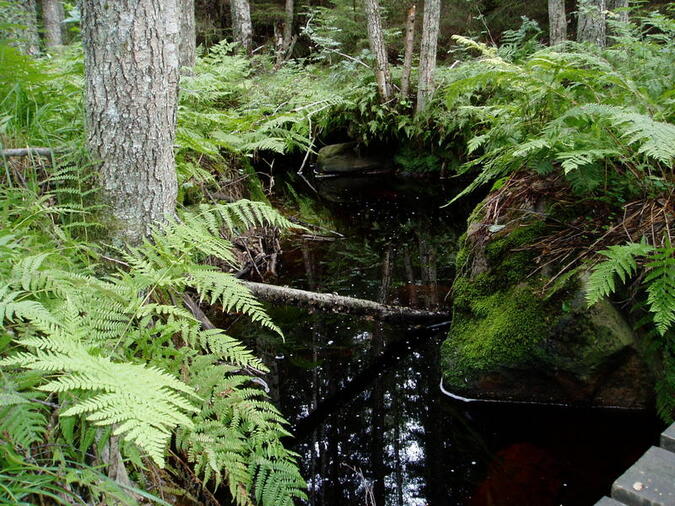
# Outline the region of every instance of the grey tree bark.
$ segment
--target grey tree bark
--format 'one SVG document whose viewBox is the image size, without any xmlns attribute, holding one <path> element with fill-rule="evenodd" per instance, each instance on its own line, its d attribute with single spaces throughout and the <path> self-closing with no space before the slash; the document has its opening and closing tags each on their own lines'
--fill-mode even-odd
<svg viewBox="0 0 675 506">
<path fill-rule="evenodd" d="M 180 9 L 180 28 L 179 51 L 179 65 L 181 69 L 191 69 L 194 67 L 196 58 L 196 35 L 195 12 L 195 5 L 194 0 L 178 0 Z"/>
<path fill-rule="evenodd" d="M 627 23 L 629 20 L 629 13 L 628 9 L 629 5 L 629 0 L 606 0 L 607 6 L 607 10 L 616 14 L 616 19 L 622 22 Z"/>
<path fill-rule="evenodd" d="M 39 54 L 39 39 L 37 17 L 36 4 L 36 0 L 11 0 L 0 6 L 0 19 L 10 27 L 0 30 L 0 38 L 4 38 L 11 42 L 9 44 L 26 54 L 34 56 Z"/>
<path fill-rule="evenodd" d="M 606 0 L 579 0 L 578 7 L 577 41 L 593 43 L 601 47 L 606 45 Z"/>
<path fill-rule="evenodd" d="M 410 79 L 413 59 L 416 10 L 416 5 L 413 4 L 408 11 L 406 21 L 405 50 L 402 76 L 401 81 L 401 97 L 406 99 L 409 93 Z"/>
<path fill-rule="evenodd" d="M 375 75 L 379 93 L 382 100 L 388 100 L 392 94 L 390 73 L 389 72 L 387 53 L 383 35 L 379 4 L 379 0 L 365 0 L 365 9 L 367 20 L 367 26 L 370 46 L 371 50 L 375 56 L 376 64 Z"/>
<path fill-rule="evenodd" d="M 42 0 L 42 14 L 44 26 L 44 38 L 46 49 L 57 49 L 63 45 L 63 34 L 62 29 L 64 17 L 64 9 L 61 0 Z"/>
<path fill-rule="evenodd" d="M 136 243 L 149 233 L 153 225 L 164 220 L 175 212 L 177 185 L 173 147 L 175 136 L 178 82 L 178 0 L 81 0 L 82 30 L 85 53 L 86 105 L 88 146 L 92 155 L 99 163 L 102 188 L 111 210 L 110 236 L 115 242 Z"/>
<path fill-rule="evenodd" d="M 247 53 L 252 52 L 252 35 L 253 35 L 249 0 L 230 0 L 232 19 L 232 26 L 234 38 L 236 42 L 240 43 Z"/>
<path fill-rule="evenodd" d="M 416 112 L 419 113 L 425 109 L 428 102 L 434 91 L 434 74 L 436 66 L 437 47 L 440 17 L 440 10 L 441 4 L 440 0 L 425 0 L 424 4 L 423 27 L 420 55 L 419 77 Z"/>
<path fill-rule="evenodd" d="M 286 53 L 287 53 L 292 43 L 293 26 L 294 20 L 294 0 L 285 0 L 285 13 L 283 33 L 283 43 L 282 45 L 284 53 Z M 285 58 L 288 54 L 284 54 Z"/>
<path fill-rule="evenodd" d="M 567 40 L 567 23 L 565 7 L 565 0 L 548 0 L 549 33 L 550 43 L 551 46 L 557 45 Z"/>
</svg>

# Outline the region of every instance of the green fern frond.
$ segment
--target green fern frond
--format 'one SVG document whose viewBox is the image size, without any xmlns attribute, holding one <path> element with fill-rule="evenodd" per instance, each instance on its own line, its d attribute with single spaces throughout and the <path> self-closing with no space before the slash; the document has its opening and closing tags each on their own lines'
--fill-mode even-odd
<svg viewBox="0 0 675 506">
<path fill-rule="evenodd" d="M 190 286 L 194 287 L 200 295 L 200 300 L 206 299 L 212 304 L 221 303 L 223 311 L 241 313 L 246 315 L 252 320 L 282 336 L 281 330 L 274 324 L 265 311 L 262 305 L 252 294 L 249 289 L 231 274 L 220 271 L 207 266 L 193 266 L 188 271 Z"/>
<path fill-rule="evenodd" d="M 9 376 L 4 373 L 0 375 L 0 432 L 13 444 L 28 449 L 33 443 L 42 440 L 47 430 L 48 414 L 49 409 L 48 405 L 39 402 L 45 396 L 31 388 L 40 380 L 35 375 L 29 376 L 25 373 Z"/>
<path fill-rule="evenodd" d="M 648 254 L 653 251 L 653 247 L 644 243 L 630 243 L 625 245 L 615 245 L 599 252 L 608 259 L 596 265 L 588 280 L 586 297 L 589 305 L 595 304 L 603 298 L 608 296 L 616 290 L 616 278 L 618 277 L 623 284 L 637 272 L 637 258 Z"/>
<path fill-rule="evenodd" d="M 650 257 L 650 261 L 645 265 L 646 273 L 644 281 L 648 295 L 647 302 L 652 313 L 656 328 L 661 336 L 665 336 L 666 332 L 675 324 L 675 249 L 667 246 Z"/>
</svg>

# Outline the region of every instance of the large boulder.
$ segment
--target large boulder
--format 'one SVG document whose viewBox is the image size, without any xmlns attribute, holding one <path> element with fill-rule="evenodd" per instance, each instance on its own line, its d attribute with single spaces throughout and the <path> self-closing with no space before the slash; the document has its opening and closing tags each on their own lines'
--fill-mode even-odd
<svg viewBox="0 0 675 506">
<path fill-rule="evenodd" d="M 359 175 L 385 173 L 391 171 L 393 167 L 393 156 L 375 148 L 366 148 L 354 142 L 329 145 L 319 149 L 316 166 L 318 175 Z"/>
<path fill-rule="evenodd" d="M 558 283 L 548 283 L 557 269 L 541 269 L 532 277 L 537 253 L 527 247 L 545 234 L 546 203 L 536 199 L 508 205 L 510 209 L 496 220 L 486 217 L 496 200 L 488 197 L 471 216 L 457 256 L 457 276 L 453 288 L 453 325 L 441 349 L 445 389 L 464 397 L 500 400 L 639 408 L 647 406 L 651 399 L 652 380 L 635 347 L 635 335 L 621 313 L 607 300 L 588 308 L 585 301 L 585 274 L 581 272 L 568 276 Z"/>
</svg>

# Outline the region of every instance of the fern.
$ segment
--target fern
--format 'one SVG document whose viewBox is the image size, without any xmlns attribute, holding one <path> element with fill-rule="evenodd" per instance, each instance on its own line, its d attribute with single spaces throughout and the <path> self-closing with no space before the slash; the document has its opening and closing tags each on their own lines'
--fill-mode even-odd
<svg viewBox="0 0 675 506">
<path fill-rule="evenodd" d="M 47 430 L 47 423 L 48 405 L 41 403 L 45 395 L 32 389 L 39 381 L 39 377 L 34 374 L 14 374 L 10 377 L 5 373 L 1 373 L 0 378 L 2 390 L 0 390 L 0 431 L 14 445 L 28 449 L 33 443 L 42 440 Z"/>
<path fill-rule="evenodd" d="M 214 364 L 212 357 L 196 357 L 191 365 L 193 387 L 204 395 L 204 405 L 195 419 L 194 428 L 181 430 L 177 440 L 195 466 L 195 470 L 207 480 L 213 478 L 217 484 L 225 480 L 232 495 L 238 504 L 251 504 L 254 498 L 256 503 L 271 506 L 293 504 L 293 498 L 307 499 L 304 493 L 305 484 L 298 471 L 295 462 L 297 455 L 285 449 L 278 440 L 290 434 L 282 427 L 285 422 L 278 411 L 264 399 L 264 395 L 259 389 L 250 387 L 250 377 L 238 375 L 228 375 L 228 367 Z"/>
<path fill-rule="evenodd" d="M 222 305 L 225 311 L 242 313 L 267 328 L 280 332 L 246 288 L 231 275 L 201 262 L 210 258 L 232 263 L 230 237 L 256 226 L 292 227 L 290 222 L 262 203 L 243 201 L 238 203 L 199 207 L 181 212 L 180 218 L 159 228 L 143 246 L 122 253 L 128 268 L 100 279 L 75 258 L 56 254 L 54 244 L 23 224 L 12 233 L 0 232 L 0 325 L 8 333 L 10 345 L 0 354 L 3 370 L 12 371 L 3 390 L 0 423 L 17 447 L 27 451 L 43 436 L 51 404 L 58 403 L 62 420 L 81 420 L 83 436 L 91 444 L 93 435 L 86 427 L 106 427 L 125 441 L 128 455 L 134 446 L 163 467 L 169 440 L 176 435 L 204 481 L 224 482 L 242 505 L 252 502 L 258 492 L 280 504 L 302 495 L 304 484 L 298 472 L 294 454 L 285 450 L 278 439 L 288 435 L 283 418 L 248 377 L 236 371 L 266 371 L 265 365 L 239 341 L 216 329 L 206 331 L 187 309 L 174 305 L 187 289 L 196 290 L 200 298 Z M 35 379 L 33 384 L 22 389 L 13 386 L 22 373 Z M 264 482 L 257 479 L 262 468 L 266 469 Z M 52 403 L 39 403 L 48 393 Z M 10 201 L 0 204 L 0 214 L 4 205 L 16 206 Z M 73 444 L 72 429 L 68 429 L 69 439 Z M 15 206 L 12 212 L 24 213 Z"/>
<path fill-rule="evenodd" d="M 586 298 L 589 304 L 593 304 L 612 293 L 616 290 L 616 278 L 618 277 L 623 284 L 636 273 L 638 267 L 637 262 L 637 258 L 647 255 L 653 251 L 653 247 L 644 243 L 632 243 L 622 246 L 616 245 L 598 252 L 609 259 L 598 264 L 589 278 Z"/>
<path fill-rule="evenodd" d="M 648 298 L 647 302 L 653 315 L 655 325 L 660 335 L 664 336 L 675 322 L 675 249 L 669 245 L 656 251 L 649 259 L 645 266 L 646 272 L 644 283 L 647 287 Z"/>
<path fill-rule="evenodd" d="M 629 243 L 625 245 L 616 245 L 599 252 L 608 259 L 596 265 L 588 280 L 587 295 L 587 302 L 591 305 L 617 291 L 617 277 L 623 284 L 636 275 L 639 267 L 638 260 L 645 260 L 644 265 L 645 274 L 642 283 L 647 293 L 647 305 L 652 315 L 654 323 L 659 334 L 664 337 L 675 322 L 675 250 L 667 240 L 665 246 L 658 248 L 645 243 Z"/>
</svg>

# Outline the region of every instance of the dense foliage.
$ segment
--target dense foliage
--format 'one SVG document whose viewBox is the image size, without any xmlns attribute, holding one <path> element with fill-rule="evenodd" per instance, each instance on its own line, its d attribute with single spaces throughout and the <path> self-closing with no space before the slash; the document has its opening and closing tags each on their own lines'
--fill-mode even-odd
<svg viewBox="0 0 675 506">
<path fill-rule="evenodd" d="M 456 35 L 453 55 L 463 63 L 438 69 L 435 99 L 422 116 L 414 117 L 409 96 L 381 104 L 371 69 L 372 57 L 357 34 L 361 19 L 348 16 L 352 4 L 338 1 L 336 10 L 317 7 L 308 13 L 305 35 L 312 43 L 305 56 L 276 69 L 270 56 L 243 57 L 229 42 L 217 43 L 202 54 L 193 73 L 182 79 L 176 154 L 182 208 L 177 219 L 161 227 L 140 247 L 113 252 L 96 242 L 101 236 L 95 174 L 84 148 L 82 50 L 76 42 L 54 58 L 33 59 L 0 42 L 0 148 L 40 145 L 53 149 L 53 159 L 3 160 L 0 193 L 0 441 L 0 502 L 28 503 L 36 496 L 59 503 L 134 502 L 151 494 L 158 503 L 164 495 L 191 494 L 191 490 L 165 490 L 155 476 L 185 459 L 205 486 L 225 485 L 239 504 L 290 504 L 305 494 L 294 456 L 279 440 L 288 435 L 283 418 L 254 380 L 266 367 L 238 340 L 219 330 L 206 330 L 182 302 L 188 295 L 230 313 L 242 314 L 274 334 L 278 329 L 244 286 L 218 265 L 235 268 L 230 239 L 252 227 L 264 225 L 287 229 L 292 223 L 260 202 L 215 203 L 207 197 L 223 183 L 246 178 L 252 194 L 264 198 L 251 162 L 262 155 L 300 153 L 306 162 L 324 138 L 349 136 L 365 143 L 398 143 L 397 164 L 409 172 L 426 172 L 449 166 L 472 181 L 462 196 L 485 184 L 502 185 L 512 174 L 526 172 L 534 178 L 560 174 L 577 197 L 618 209 L 632 198 L 672 201 L 675 148 L 673 85 L 675 23 L 665 15 L 653 14 L 628 24 L 614 23 L 614 44 L 604 49 L 570 42 L 555 48 L 543 47 L 539 26 L 530 20 L 504 34 L 499 48 Z M 675 407 L 675 346 L 673 342 L 675 266 L 669 228 L 661 239 L 604 246 L 589 283 L 590 304 L 621 290 L 618 282 L 638 281 L 633 297 L 663 375 L 658 388 L 662 416 L 669 418 Z M 119 457 L 132 478 L 108 478 L 103 468 Z M 401 68 L 393 67 L 394 81 L 400 80 Z"/>
<path fill-rule="evenodd" d="M 0 119 L 3 145 L 49 145 L 55 153 L 51 160 L 5 159 L 0 198 L 0 348 L 1 366 L 0 423 L 3 435 L 0 457 L 3 479 L 0 502 L 21 503 L 39 497 L 62 504 L 120 501 L 128 505 L 147 497 L 162 503 L 162 497 L 199 492 L 161 485 L 166 479 L 150 479 L 164 468 L 176 466 L 169 457 L 179 451 L 205 486 L 225 484 L 238 504 L 290 504 L 294 497 L 303 497 L 304 482 L 298 472 L 294 454 L 285 449 L 279 439 L 288 435 L 282 415 L 268 402 L 255 377 L 267 369 L 242 343 L 219 330 L 207 330 L 182 303 L 187 294 L 228 312 L 248 316 L 253 322 L 279 333 L 277 328 L 244 286 L 216 265 L 234 265 L 229 238 L 257 225 L 287 228 L 292 224 L 264 204 L 243 200 L 233 204 L 202 205 L 181 211 L 176 220 L 161 227 L 141 246 L 123 251 L 109 251 L 90 240 L 101 235 L 98 219 L 103 208 L 95 198 L 97 188 L 83 147 L 81 62 L 77 46 L 54 61 L 35 61 L 0 43 L 2 78 Z M 125 465 L 113 480 L 107 477 L 104 469 L 123 457 Z"/>
</svg>

